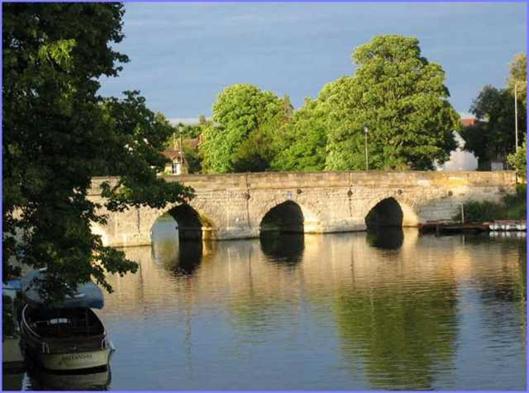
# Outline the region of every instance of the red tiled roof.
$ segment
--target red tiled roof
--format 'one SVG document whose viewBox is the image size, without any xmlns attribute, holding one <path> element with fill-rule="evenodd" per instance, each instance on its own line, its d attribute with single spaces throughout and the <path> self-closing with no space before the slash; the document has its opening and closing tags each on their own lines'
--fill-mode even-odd
<svg viewBox="0 0 529 393">
<path fill-rule="evenodd" d="M 176 150 L 168 150 L 170 149 L 162 151 L 162 154 L 167 158 L 173 161 L 174 160 L 180 158 L 180 151 Z"/>
<path fill-rule="evenodd" d="M 478 119 L 477 119 L 473 117 L 468 117 L 470 118 L 461 118 L 461 124 L 465 127 L 473 126 L 477 124 L 479 122 Z"/>
</svg>

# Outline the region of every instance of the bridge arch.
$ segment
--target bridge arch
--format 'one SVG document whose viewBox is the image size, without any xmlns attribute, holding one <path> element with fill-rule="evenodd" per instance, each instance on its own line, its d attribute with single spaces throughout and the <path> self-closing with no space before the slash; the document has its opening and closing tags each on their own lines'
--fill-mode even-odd
<svg viewBox="0 0 529 393">
<path fill-rule="evenodd" d="M 400 198 L 394 195 L 384 195 L 371 199 L 365 206 L 363 215 L 365 220 L 365 223 L 368 228 L 373 227 L 397 227 L 416 226 L 420 221 L 420 219 L 413 207 L 413 203 L 402 198 Z"/>
<path fill-rule="evenodd" d="M 189 204 L 184 203 L 173 207 L 166 211 L 177 223 L 178 234 L 180 240 L 200 240 L 209 238 L 214 226 L 211 220 L 205 215 Z"/>
<path fill-rule="evenodd" d="M 273 205 L 263 214 L 259 226 L 260 244 L 262 252 L 270 262 L 283 267 L 289 268 L 294 268 L 301 260 L 304 250 L 305 212 L 311 215 L 310 211 L 299 204 L 295 201 L 289 199 Z"/>
<path fill-rule="evenodd" d="M 320 225 L 320 221 L 314 211 L 298 201 L 289 199 L 274 199 L 262 205 L 257 214 L 259 229 L 259 233 L 266 232 L 275 231 L 295 233 L 304 233 L 317 232 Z"/>
</svg>

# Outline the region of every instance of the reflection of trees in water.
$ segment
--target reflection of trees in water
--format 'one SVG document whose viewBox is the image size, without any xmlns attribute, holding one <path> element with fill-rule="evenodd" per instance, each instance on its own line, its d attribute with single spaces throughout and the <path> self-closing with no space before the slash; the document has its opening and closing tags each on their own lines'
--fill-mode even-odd
<svg viewBox="0 0 529 393">
<path fill-rule="evenodd" d="M 230 312 L 234 319 L 230 320 L 234 329 L 243 332 L 253 334 L 250 338 L 257 341 L 262 340 L 261 334 L 275 330 L 283 321 L 277 318 L 278 315 L 282 315 L 286 313 L 290 313 L 292 305 L 289 300 L 279 296 L 272 296 L 256 292 L 251 292 L 246 297 L 230 302 Z"/>
<path fill-rule="evenodd" d="M 400 227 L 368 227 L 367 234 L 366 238 L 369 245 L 376 248 L 390 250 L 396 250 L 402 247 L 404 236 L 403 229 Z"/>
<path fill-rule="evenodd" d="M 511 302 L 516 302 L 525 301 L 526 293 L 526 258 L 527 256 L 525 239 L 522 239 L 505 237 L 495 238 L 491 241 L 490 236 L 486 234 L 466 235 L 463 237 L 465 245 L 472 247 L 478 246 L 481 251 L 485 253 L 492 253 L 497 254 L 500 259 L 501 257 L 500 268 L 495 275 L 478 275 L 477 279 L 480 284 L 481 295 L 484 300 L 497 300 Z"/>
<path fill-rule="evenodd" d="M 277 281 L 272 285 L 266 285 L 267 290 L 263 290 L 263 279 L 268 282 L 270 271 L 274 271 L 273 275 L 274 279 L 278 277 L 277 269 L 270 269 L 270 264 L 264 262 L 257 251 L 259 244 L 263 248 L 262 242 L 258 243 L 254 240 L 239 241 L 240 249 L 246 248 L 247 258 L 246 271 L 247 285 L 229 297 L 229 310 L 234 319 L 230 319 L 234 330 L 239 331 L 244 334 L 245 338 L 254 342 L 263 340 L 263 334 L 279 329 L 286 320 L 277 316 L 292 313 L 292 307 L 296 308 L 295 303 L 291 297 L 285 294 L 285 288 Z M 288 273 L 288 279 L 283 282 L 288 287 L 297 285 L 297 277 L 293 274 L 294 270 L 288 271 L 281 269 L 282 273 Z M 290 238 L 288 234 L 283 240 Z M 299 236 L 293 236 L 298 240 Z M 282 262 L 278 262 L 283 266 Z"/>
<path fill-rule="evenodd" d="M 525 346 L 526 326 L 526 292 L 527 270 L 527 254 L 525 240 L 513 238 L 496 238 L 492 241 L 487 242 L 483 240 L 484 236 L 465 236 L 465 243 L 473 246 L 479 244 L 480 249 L 489 250 L 496 252 L 499 258 L 495 268 L 494 274 L 477 275 L 476 280 L 479 296 L 483 305 L 482 316 L 485 322 L 484 324 L 492 336 L 499 337 L 503 334 L 506 325 L 521 325 L 522 333 L 522 345 Z M 514 307 L 517 312 L 512 312 Z"/>
<path fill-rule="evenodd" d="M 304 250 L 304 233 L 298 233 L 266 232 L 262 232 L 260 238 L 261 250 L 270 262 L 283 266 L 293 267 L 300 263 L 302 259 Z"/>
<path fill-rule="evenodd" d="M 336 307 L 338 328 L 342 339 L 344 353 L 356 363 L 358 357 L 362 357 L 367 377 L 374 388 L 381 389 L 432 389 L 432 382 L 436 371 L 449 367 L 455 352 L 455 341 L 457 333 L 456 294 L 454 285 L 446 283 L 429 288 L 428 292 L 416 291 L 411 287 L 386 287 L 357 289 L 353 292 L 343 293 L 337 299 Z"/>
</svg>

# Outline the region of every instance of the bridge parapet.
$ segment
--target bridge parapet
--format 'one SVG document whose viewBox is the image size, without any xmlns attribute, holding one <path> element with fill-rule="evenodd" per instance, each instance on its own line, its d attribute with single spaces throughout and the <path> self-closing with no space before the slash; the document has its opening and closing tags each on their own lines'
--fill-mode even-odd
<svg viewBox="0 0 529 393">
<path fill-rule="evenodd" d="M 353 171 L 349 172 L 327 172 L 309 173 L 275 172 L 205 175 L 163 176 L 169 182 L 178 181 L 195 189 L 196 197 L 189 203 L 202 218 L 204 235 L 217 240 L 254 237 L 259 236 L 261 220 L 270 209 L 286 201 L 295 202 L 301 209 L 305 222 L 305 231 L 315 233 L 366 230 L 365 217 L 376 204 L 385 199 L 392 198 L 400 205 L 403 215 L 402 225 L 413 226 L 428 220 L 449 219 L 457 212 L 461 203 L 470 200 L 498 201 L 507 193 L 514 192 L 516 183 L 515 173 L 511 171 L 485 172 L 429 172 L 411 171 L 404 172 Z M 98 229 L 104 233 L 107 244 L 117 246 L 150 244 L 150 231 L 157 217 L 174 207 L 169 205 L 164 211 L 147 208 L 130 209 L 121 213 L 109 213 L 109 225 Z M 114 182 L 117 178 L 94 178 L 89 195 L 93 200 L 100 200 L 99 185 L 104 181 Z"/>
</svg>

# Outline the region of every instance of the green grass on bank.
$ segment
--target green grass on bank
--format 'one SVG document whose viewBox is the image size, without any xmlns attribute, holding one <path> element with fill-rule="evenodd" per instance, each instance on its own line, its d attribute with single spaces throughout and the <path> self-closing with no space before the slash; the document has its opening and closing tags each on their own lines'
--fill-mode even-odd
<svg viewBox="0 0 529 393">
<path fill-rule="evenodd" d="M 481 222 L 497 220 L 521 220 L 526 218 L 526 184 L 517 185 L 516 193 L 506 195 L 500 203 L 488 202 L 468 202 L 464 204 L 464 210 L 465 222 Z M 452 218 L 456 221 L 461 221 L 461 213 L 459 213 Z"/>
</svg>

